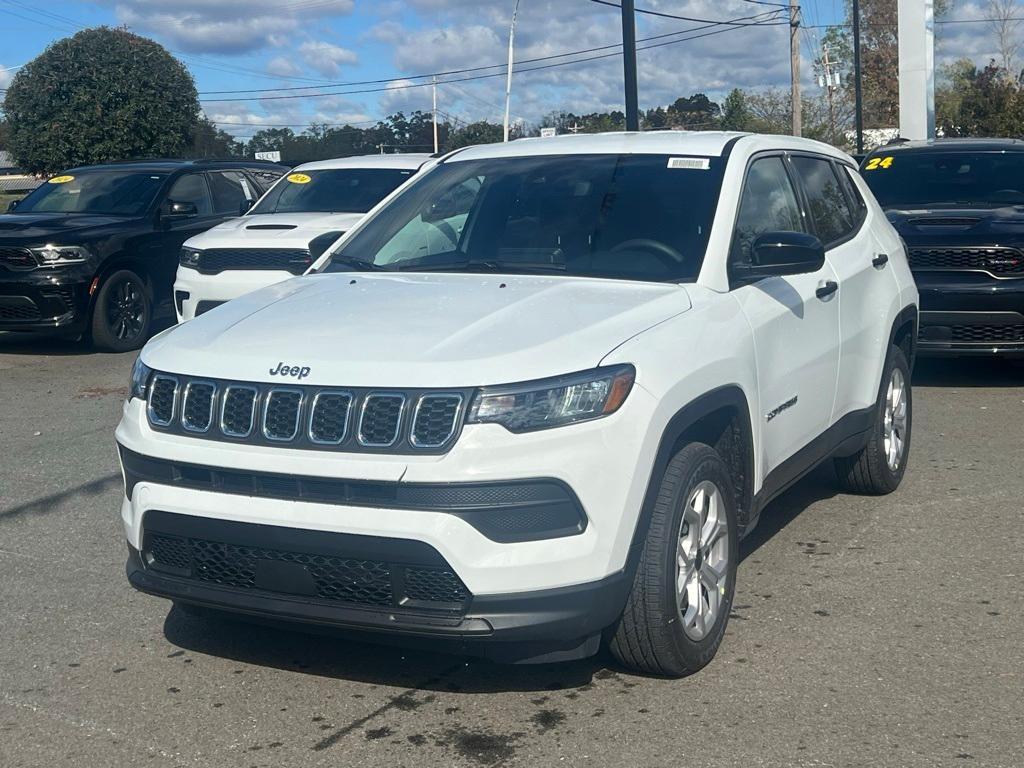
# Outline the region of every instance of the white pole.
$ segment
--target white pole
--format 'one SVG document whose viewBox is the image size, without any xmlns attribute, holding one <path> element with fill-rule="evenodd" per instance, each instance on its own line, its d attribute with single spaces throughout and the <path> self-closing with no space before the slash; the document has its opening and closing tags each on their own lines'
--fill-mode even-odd
<svg viewBox="0 0 1024 768">
<path fill-rule="evenodd" d="M 515 0 L 509 35 L 507 75 L 506 83 L 505 106 L 503 134 L 504 142 L 509 142 L 510 118 L 510 105 L 514 48 L 514 34 L 519 4 L 520 0 Z"/>
<path fill-rule="evenodd" d="M 934 15 L 933 0 L 898 0 L 898 21 L 899 127 L 901 137 L 909 139 L 926 139 L 935 137 L 934 90 Z"/>
<path fill-rule="evenodd" d="M 434 76 L 432 85 L 433 99 L 433 145 L 435 155 L 439 152 L 438 130 L 437 113 L 437 80 Z"/>
</svg>

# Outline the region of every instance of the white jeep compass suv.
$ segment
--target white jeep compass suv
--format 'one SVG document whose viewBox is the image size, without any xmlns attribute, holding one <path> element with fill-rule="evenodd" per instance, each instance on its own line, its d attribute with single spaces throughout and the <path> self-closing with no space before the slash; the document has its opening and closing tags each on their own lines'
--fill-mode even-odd
<svg viewBox="0 0 1024 768">
<path fill-rule="evenodd" d="M 413 175 L 431 158 L 427 153 L 393 155 L 370 155 L 319 161 L 301 165 L 282 177 L 248 212 L 187 240 L 181 250 L 174 286 L 175 310 L 180 323 L 246 293 L 303 273 L 326 250 L 368 212 Z"/>
<path fill-rule="evenodd" d="M 625 666 L 653 673 L 682 676 L 707 664 L 721 642 L 734 596 L 739 544 L 768 502 L 818 463 L 831 458 L 844 487 L 877 495 L 897 489 L 906 467 L 911 434 L 911 380 L 918 298 L 900 240 L 845 154 L 807 139 L 727 133 L 659 132 L 532 139 L 455 151 L 421 174 L 317 262 L 310 274 L 253 293 L 154 338 L 139 355 L 117 437 L 126 487 L 121 511 L 129 545 L 128 576 L 133 587 L 183 604 L 380 634 L 510 660 L 553 661 L 591 654 L 603 638 Z"/>
</svg>

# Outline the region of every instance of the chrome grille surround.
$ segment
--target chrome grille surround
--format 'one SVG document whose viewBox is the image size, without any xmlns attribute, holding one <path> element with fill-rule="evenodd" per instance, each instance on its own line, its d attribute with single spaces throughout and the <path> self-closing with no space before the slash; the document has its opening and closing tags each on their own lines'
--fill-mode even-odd
<svg viewBox="0 0 1024 768">
<path fill-rule="evenodd" d="M 340 387 L 228 380 L 154 372 L 147 391 L 146 413 L 152 429 L 196 439 L 320 451 L 417 455 L 446 453 L 456 442 L 464 424 L 474 388 L 453 389 Z M 210 402 L 202 401 L 202 414 L 197 413 L 198 396 L 210 393 Z"/>
<path fill-rule="evenodd" d="M 186 385 L 183 392 L 180 418 L 182 427 L 188 432 L 206 432 L 212 427 L 216 401 L 217 387 L 215 382 L 203 380 L 191 380 Z M 207 398 L 205 406 L 202 401 Z M 198 413 L 193 412 L 198 408 Z"/>
<path fill-rule="evenodd" d="M 173 424 L 177 407 L 179 383 L 178 377 L 166 374 L 158 373 L 153 376 L 149 386 L 147 401 L 147 415 L 151 425 L 159 427 L 167 427 Z M 168 395 L 167 388 L 168 384 L 171 388 L 170 393 L 170 409 L 166 416 L 160 415 L 167 410 L 163 401 Z"/>
<path fill-rule="evenodd" d="M 401 393 L 385 392 L 372 392 L 364 397 L 360 413 L 357 440 L 362 446 L 381 448 L 390 447 L 396 442 L 400 434 L 407 396 Z M 388 426 L 393 421 L 393 428 Z"/>
<path fill-rule="evenodd" d="M 247 438 L 252 434 L 256 419 L 256 408 L 259 397 L 259 392 L 255 387 L 244 385 L 229 385 L 225 388 L 221 403 L 219 428 L 224 435 L 234 438 Z M 251 398 L 248 408 L 248 427 L 243 431 L 227 423 L 238 424 L 234 414 L 228 415 L 227 410 L 230 406 L 234 412 L 236 408 L 234 397 L 236 393 L 248 393 Z M 245 407 L 243 400 L 241 407 L 244 413 Z"/>
<path fill-rule="evenodd" d="M 417 401 L 409 434 L 409 441 L 413 446 L 421 448 L 438 448 L 444 446 L 454 435 L 460 422 L 465 399 L 462 394 L 455 392 L 424 394 Z M 438 412 L 438 407 L 444 410 Z"/>
<path fill-rule="evenodd" d="M 298 435 L 300 419 L 303 401 L 303 391 L 295 388 L 282 388 L 276 387 L 269 390 L 264 400 L 262 426 L 263 435 L 269 440 L 277 442 L 290 442 Z"/>
</svg>

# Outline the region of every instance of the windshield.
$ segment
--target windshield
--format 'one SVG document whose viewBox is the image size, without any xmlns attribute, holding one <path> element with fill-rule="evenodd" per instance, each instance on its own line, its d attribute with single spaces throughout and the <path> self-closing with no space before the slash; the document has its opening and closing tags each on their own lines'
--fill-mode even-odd
<svg viewBox="0 0 1024 768">
<path fill-rule="evenodd" d="M 251 214 L 322 212 L 340 212 L 363 213 L 368 211 L 416 172 L 410 169 L 357 168 L 298 171 L 288 174 L 275 185 L 252 210 Z"/>
<path fill-rule="evenodd" d="M 446 162 L 433 169 L 385 208 L 334 255 L 323 271 L 343 271 L 361 268 L 396 270 L 463 272 L 559 272 L 569 275 L 655 281 L 695 280 L 701 265 L 721 183 L 722 158 L 672 158 L 660 155 L 576 155 L 504 158 Z"/>
<path fill-rule="evenodd" d="M 96 214 L 128 216 L 137 216 L 143 214 L 152 202 L 167 177 L 165 173 L 112 170 L 97 170 L 64 174 L 53 177 L 38 187 L 17 204 L 17 212 Z"/>
<path fill-rule="evenodd" d="M 1024 152 L 909 151 L 886 153 L 883 148 L 868 158 L 861 170 L 865 179 L 882 207 L 903 207 L 917 205 L 939 205 L 974 204 L 981 205 L 1024 204 Z"/>
</svg>

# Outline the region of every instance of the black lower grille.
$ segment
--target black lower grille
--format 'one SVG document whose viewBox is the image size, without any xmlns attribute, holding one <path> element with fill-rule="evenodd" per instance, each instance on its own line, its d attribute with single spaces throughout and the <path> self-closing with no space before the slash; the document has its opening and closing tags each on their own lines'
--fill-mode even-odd
<svg viewBox="0 0 1024 768">
<path fill-rule="evenodd" d="M 1024 324 L 967 324 L 950 326 L 951 339 L 955 342 L 968 343 L 1024 343 Z"/>
<path fill-rule="evenodd" d="M 299 595 L 366 608 L 390 609 L 415 601 L 414 607 L 450 611 L 461 608 L 471 595 L 459 578 L 450 569 L 406 566 L 379 560 L 286 550 L 151 532 L 146 535 L 145 553 L 148 566 L 177 576 L 236 589 Z"/>
<path fill-rule="evenodd" d="M 14 296 L 16 297 L 0 297 L 0 319 L 5 320 L 14 320 L 29 321 L 41 319 L 41 314 L 37 305 L 30 298 Z"/>
<path fill-rule="evenodd" d="M 0 266 L 6 267 L 7 269 L 19 271 L 35 269 L 38 265 L 38 262 L 29 250 L 25 248 L 13 247 L 0 247 Z"/>
</svg>

